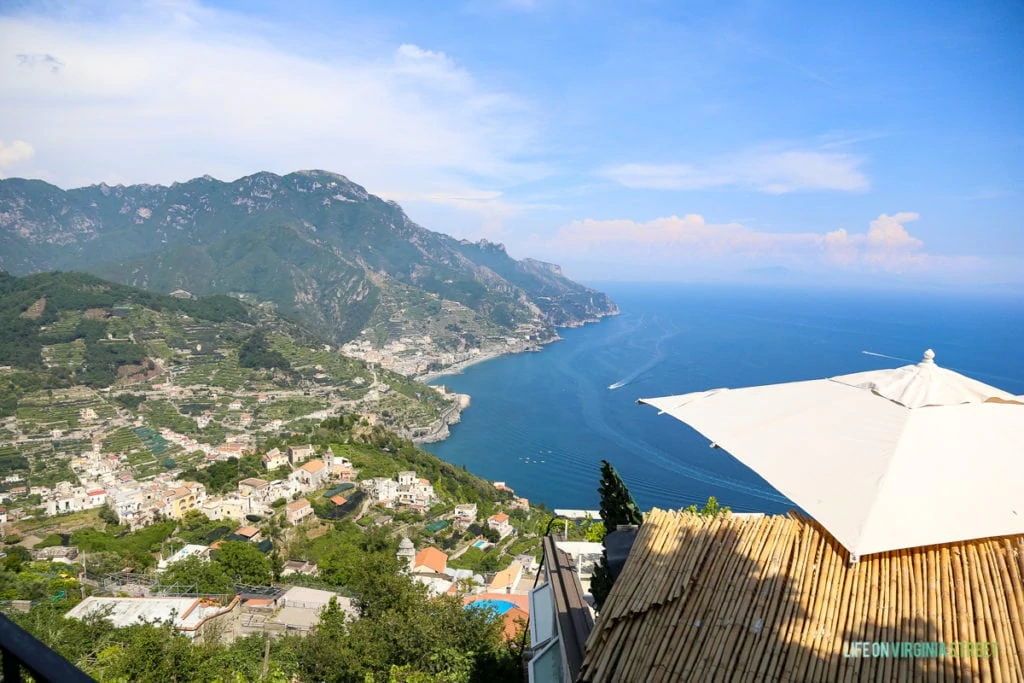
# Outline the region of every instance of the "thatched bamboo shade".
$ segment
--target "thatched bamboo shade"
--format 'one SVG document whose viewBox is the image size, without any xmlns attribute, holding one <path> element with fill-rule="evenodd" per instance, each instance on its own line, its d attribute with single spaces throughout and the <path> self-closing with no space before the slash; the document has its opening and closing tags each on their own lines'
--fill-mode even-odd
<svg viewBox="0 0 1024 683">
<path fill-rule="evenodd" d="M 722 516 L 714 518 L 654 509 L 647 517 L 629 557 L 589 638 L 580 680 L 591 682 L 764 681 L 856 681 L 867 680 L 1024 681 L 1024 536 L 993 538 L 869 555 L 851 567 L 846 551 L 812 520 L 799 516 Z M 987 656 L 925 658 L 853 657 L 855 644 L 864 641 L 984 641 L 998 644 Z"/>
</svg>

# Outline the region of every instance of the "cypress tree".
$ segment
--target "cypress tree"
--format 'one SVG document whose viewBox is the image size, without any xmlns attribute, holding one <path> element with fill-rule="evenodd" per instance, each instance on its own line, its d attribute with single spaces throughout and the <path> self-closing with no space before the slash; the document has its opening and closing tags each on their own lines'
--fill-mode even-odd
<svg viewBox="0 0 1024 683">
<path fill-rule="evenodd" d="M 625 484 L 615 469 L 609 462 L 602 460 L 601 465 L 602 479 L 598 491 L 601 497 L 600 512 L 607 534 L 614 532 L 620 524 L 629 524 L 638 525 L 642 524 L 642 515 L 636 503 Z M 615 580 L 611 575 L 607 558 L 607 541 L 604 541 L 605 548 L 591 578 L 590 587 L 597 609 L 601 610 Z"/>
<path fill-rule="evenodd" d="M 600 514 L 607 533 L 614 532 L 619 524 L 627 524 L 640 525 L 642 521 L 642 515 L 635 501 L 616 470 L 607 460 L 601 460 L 602 481 L 598 491 L 600 495 Z"/>
</svg>

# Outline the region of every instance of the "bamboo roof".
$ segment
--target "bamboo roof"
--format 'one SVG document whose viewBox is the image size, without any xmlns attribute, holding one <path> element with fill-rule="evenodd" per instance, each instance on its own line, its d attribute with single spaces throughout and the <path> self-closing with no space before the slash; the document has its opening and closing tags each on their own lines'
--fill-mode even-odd
<svg viewBox="0 0 1024 683">
<path fill-rule="evenodd" d="M 976 540 L 874 554 L 851 566 L 846 551 L 816 523 L 793 512 L 788 516 L 720 516 L 712 518 L 655 509 L 646 517 L 628 559 L 587 642 L 580 681 L 595 682 L 731 680 L 737 681 L 860 681 L 865 680 L 1024 681 L 1024 535 Z M 856 657 L 854 647 L 863 642 L 925 641 L 947 644 L 966 641 L 996 643 L 989 656 L 945 657 Z"/>
</svg>

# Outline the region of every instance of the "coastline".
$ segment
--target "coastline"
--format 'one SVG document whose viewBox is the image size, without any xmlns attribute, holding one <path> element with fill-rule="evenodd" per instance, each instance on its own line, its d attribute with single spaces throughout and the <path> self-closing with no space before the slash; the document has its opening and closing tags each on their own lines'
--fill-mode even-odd
<svg viewBox="0 0 1024 683">
<path fill-rule="evenodd" d="M 483 351 L 476 357 L 455 363 L 443 369 L 412 377 L 414 381 L 426 384 L 442 377 L 461 374 L 464 370 L 480 363 L 504 356 L 517 354 L 525 352 L 541 352 L 544 346 L 553 343 L 564 340 L 557 332 L 558 329 L 570 329 L 582 327 L 587 325 L 600 323 L 604 318 L 621 314 L 617 307 L 611 312 L 600 314 L 593 318 L 576 321 L 574 323 L 557 327 L 555 336 L 543 341 L 520 344 L 511 347 L 497 348 Z"/>
<path fill-rule="evenodd" d="M 552 339 L 537 343 L 502 349 L 497 348 L 485 351 L 472 358 L 455 363 L 440 370 L 430 372 L 411 378 L 425 384 L 446 376 L 461 374 L 466 369 L 475 365 L 500 357 L 526 352 L 539 352 L 543 344 L 560 341 L 561 337 L 557 336 Z"/>
</svg>

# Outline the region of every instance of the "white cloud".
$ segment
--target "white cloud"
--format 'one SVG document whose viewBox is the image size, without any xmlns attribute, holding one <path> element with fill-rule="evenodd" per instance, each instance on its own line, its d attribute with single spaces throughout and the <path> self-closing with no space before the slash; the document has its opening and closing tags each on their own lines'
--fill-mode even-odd
<svg viewBox="0 0 1024 683">
<path fill-rule="evenodd" d="M 923 241 L 909 234 L 904 225 L 918 219 L 918 213 L 901 212 L 893 215 L 883 214 L 871 222 L 865 232 L 850 233 L 844 229 L 827 232 L 771 232 L 755 230 L 739 222 L 709 223 L 700 215 L 671 216 L 640 222 L 627 219 L 607 220 L 587 219 L 574 221 L 562 227 L 552 241 L 551 248 L 566 254 L 576 253 L 583 259 L 608 259 L 616 257 L 625 260 L 640 258 L 650 264 L 712 261 L 723 267 L 733 264 L 750 265 L 765 262 L 807 267 L 837 267 L 898 272 L 977 267 L 980 263 L 979 259 L 935 256 L 925 252 Z"/>
<path fill-rule="evenodd" d="M 602 169 L 600 174 L 630 188 L 677 190 L 695 190 L 719 187 L 733 187 L 771 194 L 818 190 L 861 191 L 870 188 L 870 181 L 860 169 L 863 163 L 862 157 L 846 153 L 816 149 L 777 149 L 759 148 L 701 163 L 674 163 L 670 164 L 626 163 Z"/>
<path fill-rule="evenodd" d="M 18 163 L 32 158 L 35 152 L 34 148 L 28 143 L 21 140 L 16 140 L 9 144 L 4 143 L 4 141 L 0 139 L 0 171 L 5 171 Z"/>
<path fill-rule="evenodd" d="M 6 99 L 0 110 L 0 132 L 13 131 L 35 143 L 37 163 L 57 185 L 72 186 L 96 182 L 170 182 L 208 174 L 228 180 L 260 170 L 286 172 L 303 168 L 323 168 L 343 173 L 371 189 L 430 198 L 472 187 L 474 191 L 497 191 L 511 183 L 537 179 L 549 172 L 544 165 L 517 161 L 532 153 L 536 135 L 531 105 L 502 89 L 480 82 L 450 55 L 412 44 L 365 46 L 373 40 L 364 35 L 337 35 L 334 47 L 311 50 L 305 34 L 294 34 L 186 1 L 127 4 L 101 22 L 85 18 L 71 6 L 54 14 L 23 14 L 0 17 L 0 88 Z M 348 43 L 358 43 L 358 55 L 343 53 Z"/>
</svg>

